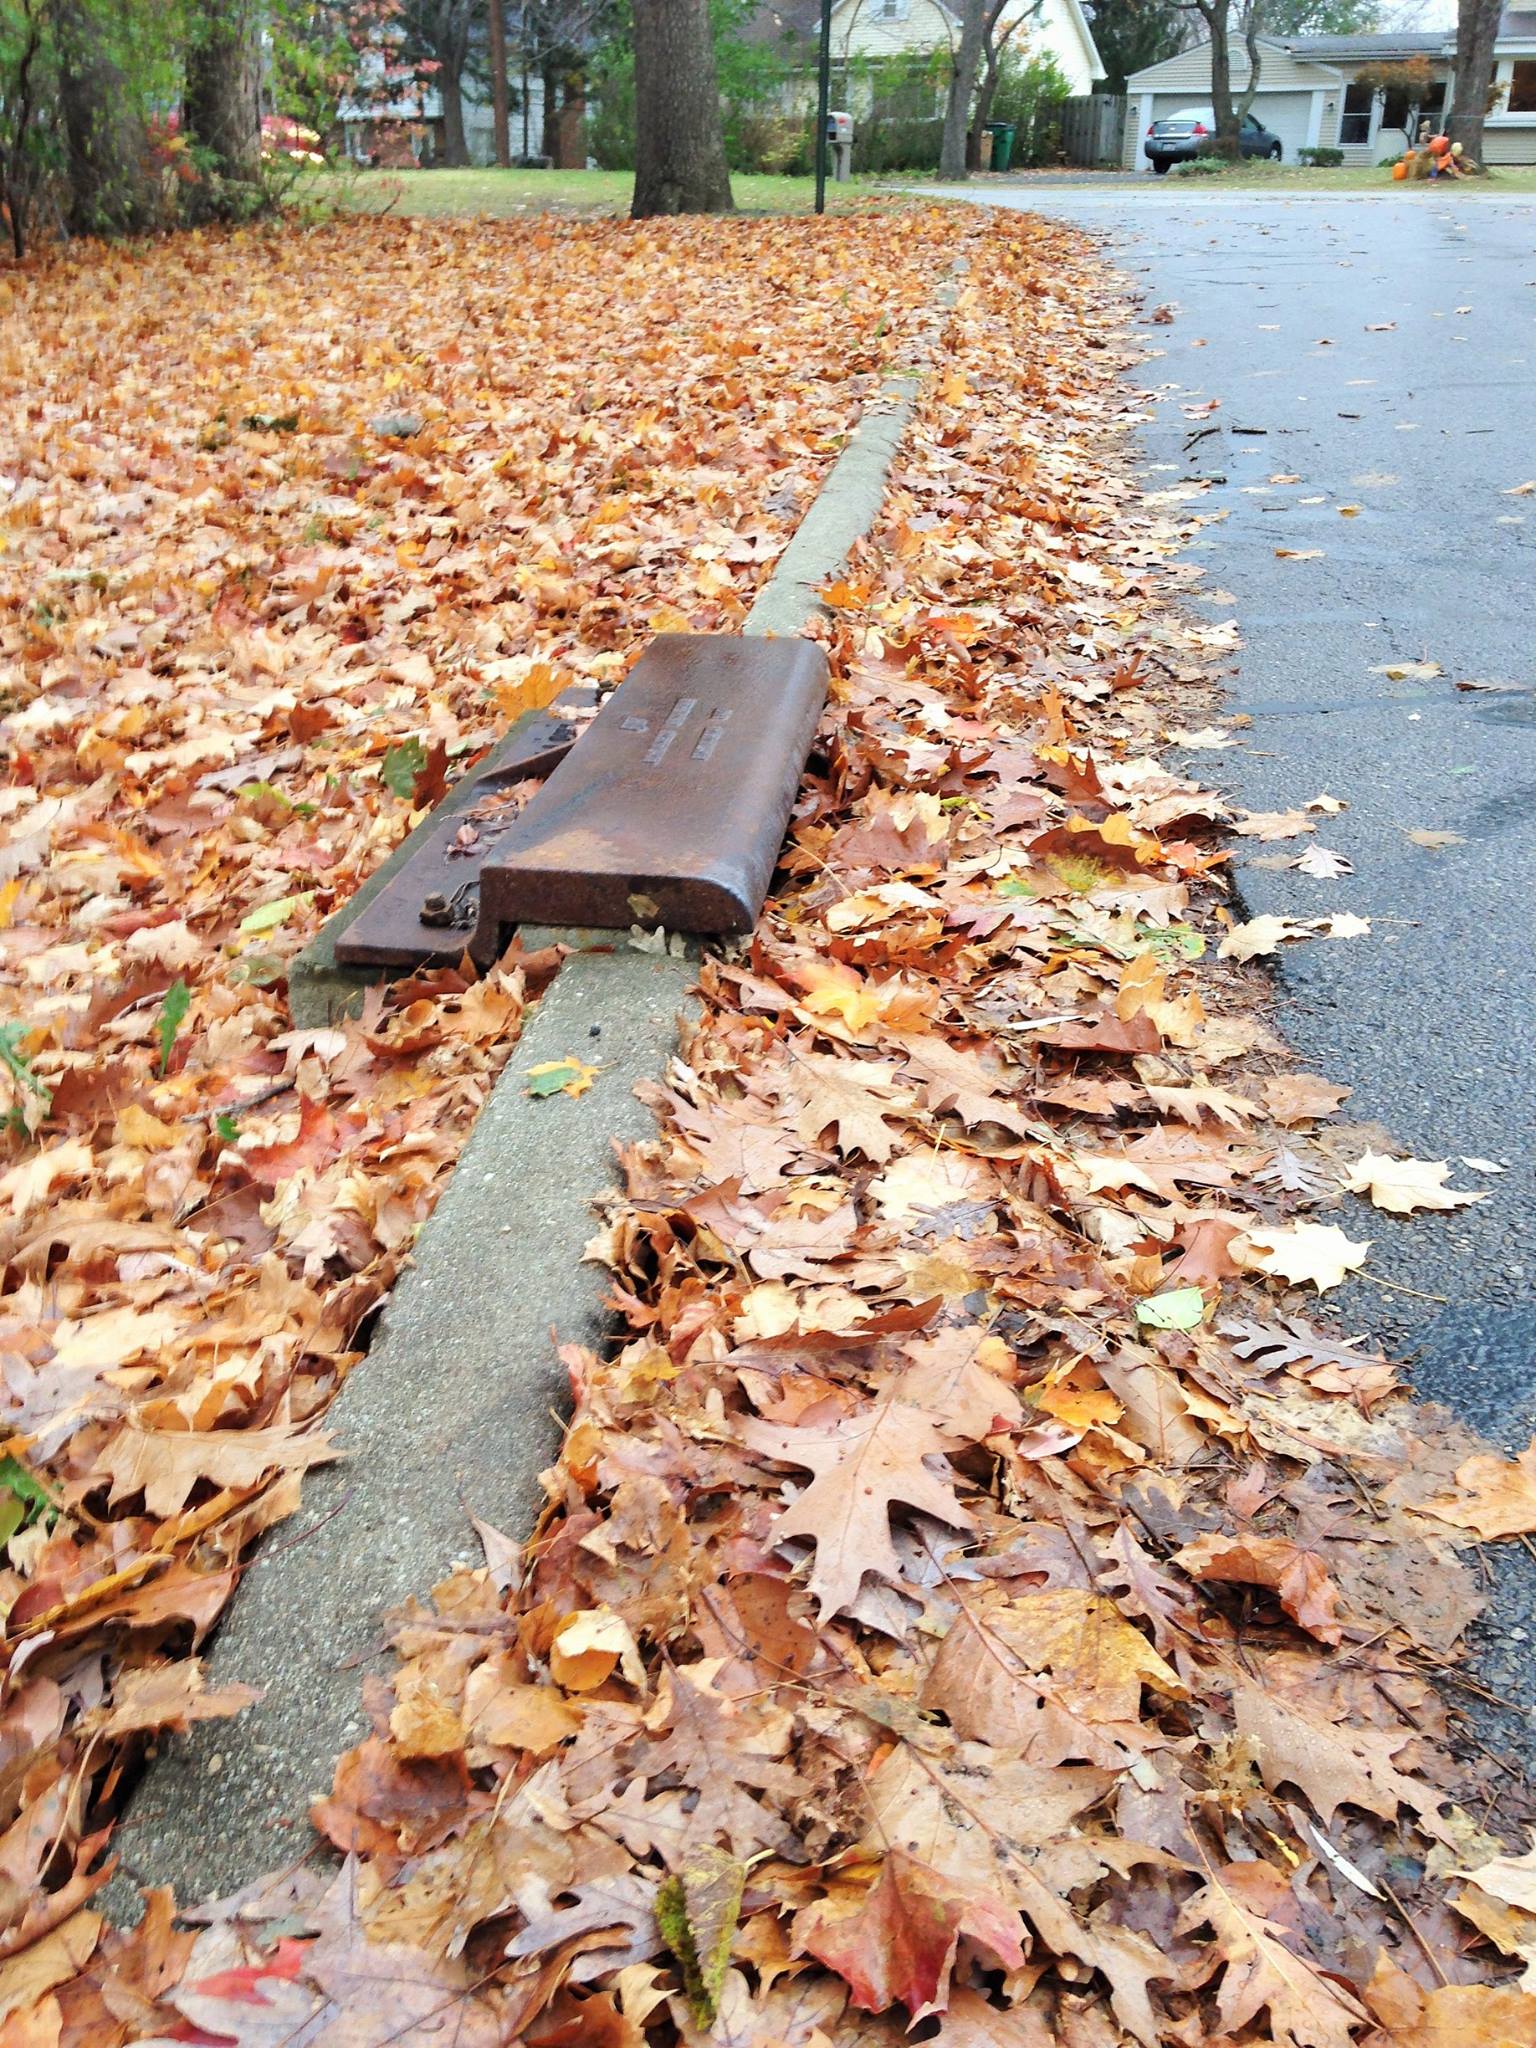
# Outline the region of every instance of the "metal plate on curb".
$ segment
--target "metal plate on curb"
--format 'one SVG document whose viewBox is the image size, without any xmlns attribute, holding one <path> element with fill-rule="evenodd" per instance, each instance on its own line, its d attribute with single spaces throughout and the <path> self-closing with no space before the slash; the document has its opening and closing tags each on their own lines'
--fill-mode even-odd
<svg viewBox="0 0 1536 2048">
<path fill-rule="evenodd" d="M 828 687 L 826 657 L 814 642 L 715 635 L 659 635 L 573 747 L 570 728 L 551 715 L 522 725 L 517 751 L 449 799 L 441 824 L 335 940 L 335 957 L 347 965 L 407 967 L 456 960 L 468 949 L 482 963 L 497 957 L 506 927 L 525 922 L 626 930 L 637 923 L 688 932 L 750 931 L 766 894 Z M 550 779 L 519 812 L 504 799 L 510 785 L 547 772 Z"/>
<path fill-rule="evenodd" d="M 516 723 L 514 749 L 457 785 L 430 822 L 419 847 L 335 937 L 335 959 L 348 966 L 417 967 L 461 959 L 477 925 L 479 874 L 486 858 L 517 819 L 518 811 L 505 800 L 514 785 L 547 776 L 572 749 L 577 728 L 554 709 L 525 716 Z M 594 693 L 584 684 L 565 693 L 561 703 L 572 710 L 589 708 Z"/>
<path fill-rule="evenodd" d="M 476 958 L 494 957 L 506 927 L 523 922 L 621 929 L 637 924 L 684 932 L 733 933 L 751 930 L 767 892 L 829 683 L 825 654 L 812 641 L 669 634 L 658 636 L 482 868 Z"/>
</svg>

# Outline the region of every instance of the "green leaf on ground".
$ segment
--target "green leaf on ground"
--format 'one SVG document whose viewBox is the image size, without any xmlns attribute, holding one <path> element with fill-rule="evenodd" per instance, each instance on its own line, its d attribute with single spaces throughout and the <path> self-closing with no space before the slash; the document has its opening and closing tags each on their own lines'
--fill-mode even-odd
<svg viewBox="0 0 1536 2048">
<path fill-rule="evenodd" d="M 297 911 L 307 907 L 313 899 L 315 891 L 306 891 L 258 906 L 241 921 L 238 930 L 241 935 L 254 935 L 272 930 L 287 922 Z"/>
<path fill-rule="evenodd" d="M 588 1089 L 601 1068 L 584 1063 L 578 1058 L 568 1055 L 562 1060 L 541 1063 L 527 1070 L 529 1084 L 525 1092 L 537 1100 L 561 1093 L 577 1098 Z"/>
<path fill-rule="evenodd" d="M 382 768 L 382 777 L 386 785 L 395 795 L 407 801 L 412 799 L 416 780 L 426 766 L 427 753 L 420 739 L 413 737 L 387 749 Z"/>
<path fill-rule="evenodd" d="M 1188 1330 L 1196 1328 L 1204 1320 L 1206 1305 L 1202 1290 L 1197 1287 L 1186 1287 L 1168 1291 L 1141 1301 L 1136 1306 L 1136 1320 L 1147 1328 L 1162 1330 Z"/>
<path fill-rule="evenodd" d="M 156 1022 L 156 1034 L 160 1049 L 159 1072 L 165 1075 L 175 1038 L 191 1006 L 191 993 L 186 983 L 179 978 L 165 993 Z"/>
</svg>

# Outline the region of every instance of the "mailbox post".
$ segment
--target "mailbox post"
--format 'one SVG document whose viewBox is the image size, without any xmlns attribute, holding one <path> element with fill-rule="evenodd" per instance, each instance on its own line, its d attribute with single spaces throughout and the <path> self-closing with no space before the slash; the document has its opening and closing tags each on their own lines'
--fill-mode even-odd
<svg viewBox="0 0 1536 2048">
<path fill-rule="evenodd" d="M 827 141 L 833 157 L 835 181 L 847 183 L 851 174 L 851 154 L 853 142 L 853 118 L 851 112 L 834 110 L 828 112 L 826 133 Z"/>
</svg>

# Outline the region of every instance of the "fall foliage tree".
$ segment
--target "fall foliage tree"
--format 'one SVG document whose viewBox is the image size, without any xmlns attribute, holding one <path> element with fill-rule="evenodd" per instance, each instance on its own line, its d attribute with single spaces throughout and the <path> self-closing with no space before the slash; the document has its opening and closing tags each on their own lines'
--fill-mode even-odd
<svg viewBox="0 0 1536 2048">
<path fill-rule="evenodd" d="M 708 0 L 635 0 L 636 171 L 632 217 L 733 211 L 733 201 L 726 155 Z"/>
</svg>

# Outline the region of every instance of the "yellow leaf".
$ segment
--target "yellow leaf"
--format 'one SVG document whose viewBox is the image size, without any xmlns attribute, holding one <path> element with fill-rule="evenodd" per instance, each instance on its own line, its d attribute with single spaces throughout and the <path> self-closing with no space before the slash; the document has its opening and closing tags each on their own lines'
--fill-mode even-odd
<svg viewBox="0 0 1536 2048">
<path fill-rule="evenodd" d="M 184 1141 L 186 1133 L 177 1126 L 163 1122 L 137 1103 L 129 1103 L 118 1113 L 113 1134 L 116 1143 L 151 1151 L 167 1150 Z"/>
</svg>

